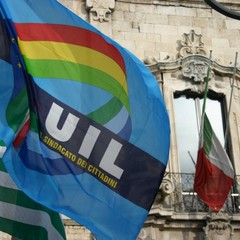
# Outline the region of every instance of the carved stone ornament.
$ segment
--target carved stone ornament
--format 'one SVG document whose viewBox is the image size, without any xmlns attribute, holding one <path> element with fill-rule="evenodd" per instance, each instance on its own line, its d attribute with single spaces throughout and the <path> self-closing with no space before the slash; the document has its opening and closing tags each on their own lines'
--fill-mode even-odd
<svg viewBox="0 0 240 240">
<path fill-rule="evenodd" d="M 147 233 L 145 229 L 141 229 L 141 230 L 138 236 L 137 240 L 151 240 L 152 239 Z"/>
<path fill-rule="evenodd" d="M 183 76 L 187 77 L 191 79 L 195 82 L 204 82 L 204 80 L 207 76 L 208 69 L 209 65 L 207 61 L 203 61 L 195 60 L 194 59 L 190 61 L 187 61 L 187 63 L 183 64 L 182 68 L 182 72 Z"/>
<path fill-rule="evenodd" d="M 109 15 L 111 14 L 115 7 L 115 0 L 86 0 L 86 5 L 87 9 L 90 9 L 90 13 L 94 14 L 93 19 L 93 20 L 101 22 L 105 21 L 106 22 L 110 21 Z"/>
<path fill-rule="evenodd" d="M 171 176 L 168 175 L 168 173 L 165 173 L 165 175 L 163 179 L 162 180 L 159 190 L 157 194 L 154 202 L 152 206 L 152 209 L 172 209 L 172 194 L 175 190 L 175 185 L 173 180 Z"/>
<path fill-rule="evenodd" d="M 202 37 L 202 35 L 200 34 L 196 34 L 194 30 L 191 30 L 190 33 L 186 34 L 185 32 L 183 35 L 183 40 L 181 41 L 182 47 L 179 53 L 181 57 L 185 56 L 189 54 L 197 54 L 206 55 L 206 52 L 203 46 L 204 46 L 204 44 L 201 39 Z"/>
<path fill-rule="evenodd" d="M 205 239 L 208 240 L 231 240 L 233 235 L 233 228 L 231 224 L 230 225 L 231 217 L 226 213 L 221 211 L 219 212 L 210 212 L 207 216 L 207 225 L 205 229 Z"/>
<path fill-rule="evenodd" d="M 175 188 L 174 182 L 173 181 L 169 176 L 165 176 L 163 179 L 160 187 L 161 199 L 163 199 L 168 195 L 169 195 L 174 192 Z"/>
</svg>

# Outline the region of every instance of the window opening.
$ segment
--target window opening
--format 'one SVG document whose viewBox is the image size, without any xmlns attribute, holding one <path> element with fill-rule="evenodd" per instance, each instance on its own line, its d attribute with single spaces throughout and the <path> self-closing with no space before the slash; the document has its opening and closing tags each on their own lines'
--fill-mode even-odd
<svg viewBox="0 0 240 240">
<path fill-rule="evenodd" d="M 182 93 L 180 94 L 175 94 L 174 99 L 175 122 L 176 126 L 176 132 L 178 148 L 179 153 L 180 169 L 180 173 L 195 173 L 195 165 L 197 158 L 199 139 L 200 121 L 202 109 L 203 97 L 202 95 L 198 95 Z M 212 98 L 209 94 L 206 104 L 206 112 L 208 116 L 211 123 L 212 127 L 220 141 L 224 145 L 224 124 L 225 126 L 223 107 L 223 97 L 216 96 Z"/>
</svg>

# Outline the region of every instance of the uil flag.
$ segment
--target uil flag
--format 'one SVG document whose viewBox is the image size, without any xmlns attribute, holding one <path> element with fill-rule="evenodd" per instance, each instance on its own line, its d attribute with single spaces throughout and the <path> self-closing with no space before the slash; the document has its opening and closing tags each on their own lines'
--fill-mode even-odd
<svg viewBox="0 0 240 240">
<path fill-rule="evenodd" d="M 197 193 L 200 199 L 204 202 L 213 210 L 218 211 L 222 208 L 228 196 L 230 190 L 233 184 L 234 174 L 233 168 L 231 163 L 226 152 L 217 137 L 212 128 L 209 120 L 205 111 L 206 96 L 208 83 L 206 83 L 206 87 L 203 107 L 202 118 L 202 123 L 200 131 L 200 138 L 198 155 L 197 160 L 195 177 L 194 184 L 194 189 Z"/>
<path fill-rule="evenodd" d="M 124 48 L 98 31 L 89 24 L 68 10 L 55 0 L 0 0 L 0 5 L 8 30 L 15 42 L 20 54 L 19 58 L 26 70 L 28 77 L 26 82 L 30 114 L 22 113 L 20 132 L 25 132 L 19 144 L 13 144 L 16 133 L 6 117 L 15 111 L 11 106 L 12 101 L 17 101 L 11 91 L 6 92 L 6 104 L 1 106 L 0 126 L 2 146 L 5 150 L 3 161 L 9 173 L 18 187 L 36 201 L 71 218 L 90 229 L 97 239 L 135 240 L 146 218 L 157 193 L 164 173 L 168 158 L 170 137 L 169 120 L 165 105 L 156 81 L 147 68 L 140 61 Z M 10 84 L 14 90 L 15 82 Z M 29 127 L 29 131 L 21 131 Z"/>
<path fill-rule="evenodd" d="M 1 158 L 6 150 L 2 141 L 0 141 L 0 230 L 20 239 L 29 240 L 52 240 L 50 239 L 62 240 L 66 240 L 63 223 L 59 214 L 33 201 L 21 191 L 20 191 L 7 172 Z M 25 123 L 24 117 L 28 110 L 28 104 L 27 100 L 26 87 L 24 83 L 24 76 L 22 73 L 21 68 L 16 57 L 14 54 L 13 44 L 11 43 L 6 31 L 5 26 L 0 15 L 0 107 L 1 105 L 0 114 L 1 114 L 0 121 L 0 139 L 4 138 L 8 131 L 5 130 L 7 122 L 12 128 L 16 136 L 14 143 L 15 145 L 20 143 L 25 131 L 25 127 L 21 127 L 22 123 Z M 6 112 L 1 111 L 6 108 L 7 102 L 12 98 L 11 104 Z M 13 87 L 13 82 L 16 81 L 15 87 Z M 23 124 L 23 126 L 27 126 L 27 124 Z M 21 129 L 20 132 L 16 130 Z"/>
</svg>

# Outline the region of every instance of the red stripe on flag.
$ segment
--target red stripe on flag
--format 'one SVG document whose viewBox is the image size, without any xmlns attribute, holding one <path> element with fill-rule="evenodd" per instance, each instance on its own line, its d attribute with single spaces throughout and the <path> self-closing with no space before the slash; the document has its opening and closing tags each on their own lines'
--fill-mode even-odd
<svg viewBox="0 0 240 240">
<path fill-rule="evenodd" d="M 15 148 L 18 147 L 26 136 L 29 130 L 30 126 L 30 119 L 28 119 L 25 124 L 24 124 L 22 128 L 16 137 L 13 143 L 13 144 Z"/>
<path fill-rule="evenodd" d="M 73 44 L 89 48 L 95 50 L 104 54 L 115 61 L 122 69 L 126 75 L 125 63 L 121 54 L 116 47 L 106 41 L 101 35 L 94 32 L 89 31 L 89 30 L 73 26 L 54 24 L 27 23 L 14 23 L 15 27 L 16 27 L 19 38 L 23 41 L 47 41 L 62 42 L 66 43 Z"/>
<path fill-rule="evenodd" d="M 220 210 L 224 204 L 231 188 L 233 183 L 233 179 L 224 174 L 224 172 L 215 166 L 216 165 L 211 164 L 207 157 L 203 148 L 199 148 L 196 169 L 194 184 L 194 189 L 197 193 L 200 199 L 204 201 L 209 207 L 216 211 Z"/>
</svg>

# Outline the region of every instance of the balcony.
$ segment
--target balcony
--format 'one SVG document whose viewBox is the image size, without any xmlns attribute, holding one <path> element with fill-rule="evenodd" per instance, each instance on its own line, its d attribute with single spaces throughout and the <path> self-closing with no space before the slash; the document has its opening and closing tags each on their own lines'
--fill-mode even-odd
<svg viewBox="0 0 240 240">
<path fill-rule="evenodd" d="M 194 213 L 199 212 L 197 213 L 203 212 L 201 213 L 209 212 L 208 206 L 203 203 L 198 197 L 196 193 L 193 189 L 194 179 L 194 174 L 182 173 L 166 173 L 163 180 L 161 187 L 160 198 L 156 199 L 155 204 L 158 202 L 162 202 L 162 209 L 166 210 L 168 209 L 178 213 L 190 212 Z M 240 213 L 240 197 L 239 193 L 240 189 L 238 184 L 240 180 L 240 176 L 235 176 L 234 186 L 233 186 L 225 203 L 223 207 L 223 210 L 231 214 Z"/>
</svg>

